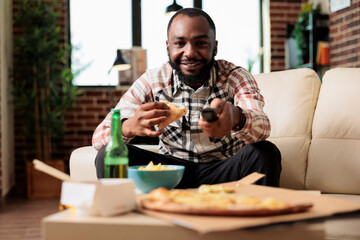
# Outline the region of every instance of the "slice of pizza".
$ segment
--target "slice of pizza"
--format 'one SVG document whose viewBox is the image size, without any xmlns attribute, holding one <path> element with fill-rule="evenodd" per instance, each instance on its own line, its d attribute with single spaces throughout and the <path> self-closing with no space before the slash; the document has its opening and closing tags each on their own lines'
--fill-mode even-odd
<svg viewBox="0 0 360 240">
<path fill-rule="evenodd" d="M 162 129 L 164 128 L 171 123 L 179 119 L 186 114 L 187 110 L 185 107 L 183 107 L 179 108 L 178 106 L 172 103 L 168 102 L 163 102 L 165 103 L 169 106 L 170 114 L 166 119 L 165 121 L 159 124 L 158 125 L 159 128 Z"/>
<path fill-rule="evenodd" d="M 143 208 L 158 211 L 189 214 L 208 215 L 222 215 L 245 216 L 266 216 L 302 212 L 311 208 L 313 204 L 293 204 L 273 198 L 260 198 L 256 197 L 239 195 L 225 191 L 221 191 L 224 189 L 210 189 L 216 191 L 207 191 L 210 188 L 206 187 L 201 190 L 207 189 L 206 191 L 196 192 L 181 190 L 168 190 L 164 188 L 159 188 L 152 191 L 140 200 Z"/>
</svg>

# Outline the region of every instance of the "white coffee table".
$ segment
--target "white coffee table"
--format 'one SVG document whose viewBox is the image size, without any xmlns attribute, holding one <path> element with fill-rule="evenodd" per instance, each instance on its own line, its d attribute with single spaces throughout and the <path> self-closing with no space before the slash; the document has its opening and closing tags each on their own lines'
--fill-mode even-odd
<svg viewBox="0 0 360 240">
<path fill-rule="evenodd" d="M 240 239 L 325 239 L 323 222 L 314 222 L 310 224 L 303 222 L 283 224 L 279 224 L 268 226 L 249 229 L 243 229 L 232 231 L 216 232 L 204 234 L 199 234 L 198 232 L 182 227 L 139 213 L 133 212 L 113 217 L 77 216 L 72 214 L 70 210 L 68 210 L 45 217 L 42 221 L 43 240 L 82 240 L 80 239 L 92 240 L 105 239 L 103 240 L 122 239 L 137 240 L 135 239 L 148 240 L 154 239 L 159 240 L 175 240 L 210 239 L 212 240 L 219 239 L 223 240 Z"/>
</svg>

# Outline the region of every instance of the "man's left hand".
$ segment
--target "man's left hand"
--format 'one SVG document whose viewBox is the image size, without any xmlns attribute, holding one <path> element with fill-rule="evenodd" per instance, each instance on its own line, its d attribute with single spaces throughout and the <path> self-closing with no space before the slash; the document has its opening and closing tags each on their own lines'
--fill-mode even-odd
<svg viewBox="0 0 360 240">
<path fill-rule="evenodd" d="M 229 133 L 234 126 L 239 123 L 240 119 L 240 110 L 232 104 L 219 98 L 214 98 L 210 104 L 210 107 L 216 109 L 218 114 L 218 120 L 212 122 L 208 122 L 201 118 L 197 121 L 200 127 L 207 136 L 215 138 L 221 138 Z"/>
</svg>

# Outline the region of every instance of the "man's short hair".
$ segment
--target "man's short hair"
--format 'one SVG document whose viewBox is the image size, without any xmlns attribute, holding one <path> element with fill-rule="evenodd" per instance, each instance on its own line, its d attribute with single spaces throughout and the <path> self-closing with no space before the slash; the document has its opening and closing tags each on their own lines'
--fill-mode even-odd
<svg viewBox="0 0 360 240">
<path fill-rule="evenodd" d="M 177 16 L 181 14 L 189 17 L 195 17 L 202 16 L 206 18 L 210 26 L 210 30 L 211 28 L 214 32 L 214 36 L 216 36 L 216 28 L 214 23 L 210 16 L 207 13 L 200 9 L 196 8 L 185 8 L 178 11 L 173 15 L 168 24 L 167 31 L 167 35 L 169 32 L 169 30 L 173 21 L 176 17 Z"/>
</svg>

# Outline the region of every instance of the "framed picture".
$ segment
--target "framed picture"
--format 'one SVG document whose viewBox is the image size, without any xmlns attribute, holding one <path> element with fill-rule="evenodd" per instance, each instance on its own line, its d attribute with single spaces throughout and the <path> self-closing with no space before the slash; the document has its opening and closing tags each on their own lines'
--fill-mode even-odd
<svg viewBox="0 0 360 240">
<path fill-rule="evenodd" d="M 351 0 L 330 0 L 330 6 L 331 12 L 335 12 L 341 10 L 350 6 L 351 6 Z"/>
</svg>

